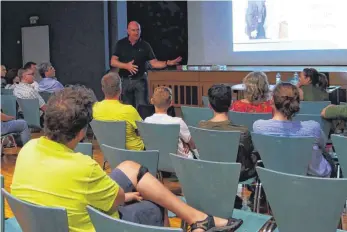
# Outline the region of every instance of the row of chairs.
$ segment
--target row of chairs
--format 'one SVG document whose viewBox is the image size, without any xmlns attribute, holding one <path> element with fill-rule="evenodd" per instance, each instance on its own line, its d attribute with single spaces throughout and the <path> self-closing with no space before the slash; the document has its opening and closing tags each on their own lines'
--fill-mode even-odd
<svg viewBox="0 0 347 232">
<path fill-rule="evenodd" d="M 347 179 L 329 179 L 301 176 L 279 172 L 258 167 L 257 171 L 261 179 L 271 207 L 277 226 L 281 232 L 303 231 L 328 232 L 336 231 L 347 195 Z M 181 156 L 170 154 L 170 158 L 183 190 L 185 201 L 190 205 L 209 214 L 227 218 L 232 217 L 245 220 L 239 231 L 259 231 L 272 216 L 258 214 L 234 209 L 234 203 L 238 185 L 238 181 L 241 165 L 236 163 L 226 163 L 188 159 Z M 2 190 L 23 231 L 34 231 L 38 232 L 45 231 L 68 231 L 66 209 L 37 206 L 17 199 L 4 190 Z M 87 209 L 97 232 L 120 231 L 182 231 L 173 229 L 140 225 L 112 218 L 88 206 Z M 130 158 L 139 163 L 143 162 L 147 153 L 143 150 Z M 116 151 L 113 156 L 119 156 Z"/>
</svg>

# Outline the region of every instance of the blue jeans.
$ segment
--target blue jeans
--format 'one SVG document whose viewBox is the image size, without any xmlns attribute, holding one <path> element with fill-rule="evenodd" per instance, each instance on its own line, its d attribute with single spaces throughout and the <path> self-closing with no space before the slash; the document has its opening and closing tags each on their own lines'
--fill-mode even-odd
<svg viewBox="0 0 347 232">
<path fill-rule="evenodd" d="M 23 145 L 30 140 L 30 132 L 27 124 L 25 120 L 20 119 L 18 120 L 13 120 L 9 121 L 1 122 L 1 135 L 7 134 L 10 133 L 19 133 L 22 141 Z"/>
</svg>

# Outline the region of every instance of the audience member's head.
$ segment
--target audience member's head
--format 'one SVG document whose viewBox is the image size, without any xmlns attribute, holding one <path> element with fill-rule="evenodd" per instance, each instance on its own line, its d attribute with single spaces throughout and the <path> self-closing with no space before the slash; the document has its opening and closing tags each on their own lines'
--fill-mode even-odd
<svg viewBox="0 0 347 232">
<path fill-rule="evenodd" d="M 44 135 L 48 138 L 56 142 L 64 144 L 71 148 L 75 147 L 79 141 L 85 137 L 86 130 L 88 125 L 92 119 L 92 107 L 95 101 L 92 91 L 82 86 L 71 86 L 57 92 L 51 96 L 48 102 L 44 118 Z"/>
<path fill-rule="evenodd" d="M 317 86 L 319 82 L 319 74 L 317 70 L 313 68 L 306 68 L 300 73 L 299 82 L 300 80 L 300 85 L 310 85 Z"/>
<path fill-rule="evenodd" d="M 17 74 L 21 82 L 31 84 L 34 82 L 34 72 L 30 69 L 26 69 L 22 68 L 18 70 L 18 74 Z"/>
<path fill-rule="evenodd" d="M 328 86 L 328 80 L 327 76 L 323 73 L 319 73 L 319 76 L 318 87 L 323 90 L 326 90 Z"/>
<path fill-rule="evenodd" d="M 279 113 L 289 120 L 291 120 L 300 109 L 300 98 L 299 89 L 294 85 L 290 83 L 281 83 L 277 85 L 273 91 L 273 101 L 275 113 Z"/>
<path fill-rule="evenodd" d="M 4 78 L 5 78 L 7 71 L 7 70 L 5 66 L 6 65 L 1 65 L 1 77 Z"/>
<path fill-rule="evenodd" d="M 228 86 L 221 84 L 216 84 L 211 87 L 208 91 L 209 102 L 212 109 L 217 113 L 227 113 L 229 110 L 231 104 L 232 96 L 231 88 Z"/>
<path fill-rule="evenodd" d="M 164 86 L 160 86 L 155 89 L 153 95 L 151 99 L 151 103 L 155 106 L 155 108 L 164 110 L 166 111 L 170 106 L 172 102 L 172 90 L 168 87 Z"/>
<path fill-rule="evenodd" d="M 245 93 L 245 97 L 250 103 L 257 102 L 262 102 L 267 100 L 268 99 L 269 87 L 268 79 L 265 73 L 263 72 L 250 72 L 243 80 L 243 82 L 245 86 L 245 90 L 244 95 Z"/>
<path fill-rule="evenodd" d="M 36 70 L 36 65 L 38 64 L 34 63 L 36 62 L 30 61 L 26 63 L 23 68 L 26 69 L 31 69 L 34 73 Z"/>
<path fill-rule="evenodd" d="M 101 81 L 102 89 L 106 99 L 112 99 L 116 98 L 118 99 L 120 95 L 122 90 L 121 87 L 121 80 L 118 74 L 119 73 L 110 72 L 103 76 L 103 77 Z"/>
<path fill-rule="evenodd" d="M 11 85 L 16 83 L 17 85 L 20 81 L 20 79 L 17 74 L 18 74 L 18 69 L 11 69 L 7 72 L 6 76 L 7 84 L 10 84 Z"/>
<path fill-rule="evenodd" d="M 43 78 L 47 77 L 51 78 L 55 77 L 55 70 L 51 63 L 47 62 L 42 62 L 44 63 L 39 64 L 37 68 L 39 73 Z"/>
</svg>

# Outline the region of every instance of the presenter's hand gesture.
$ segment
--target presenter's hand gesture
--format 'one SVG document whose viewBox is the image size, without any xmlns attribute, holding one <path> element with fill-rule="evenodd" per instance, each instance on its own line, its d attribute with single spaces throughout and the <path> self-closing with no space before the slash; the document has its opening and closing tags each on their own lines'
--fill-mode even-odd
<svg viewBox="0 0 347 232">
<path fill-rule="evenodd" d="M 173 66 L 178 64 L 182 61 L 182 57 L 180 56 L 175 59 L 173 60 L 168 60 L 167 63 L 168 66 Z"/>
<path fill-rule="evenodd" d="M 138 70 L 138 66 L 133 64 L 134 62 L 134 60 L 131 61 L 127 63 L 126 64 L 125 69 L 127 69 L 132 75 L 136 74 Z"/>
</svg>

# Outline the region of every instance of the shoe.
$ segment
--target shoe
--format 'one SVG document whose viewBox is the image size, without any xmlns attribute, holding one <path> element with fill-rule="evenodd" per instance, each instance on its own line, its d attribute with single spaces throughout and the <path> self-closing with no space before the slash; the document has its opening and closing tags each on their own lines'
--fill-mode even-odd
<svg viewBox="0 0 347 232">
<path fill-rule="evenodd" d="M 207 232 L 231 232 L 235 231 L 243 224 L 243 220 L 239 219 L 230 218 L 229 217 L 228 222 L 225 226 L 217 227 L 216 227 L 213 216 L 209 215 L 208 215 L 206 219 L 201 221 L 198 221 L 189 226 L 191 227 L 191 230 L 192 232 L 197 229 L 201 229 Z"/>
</svg>

